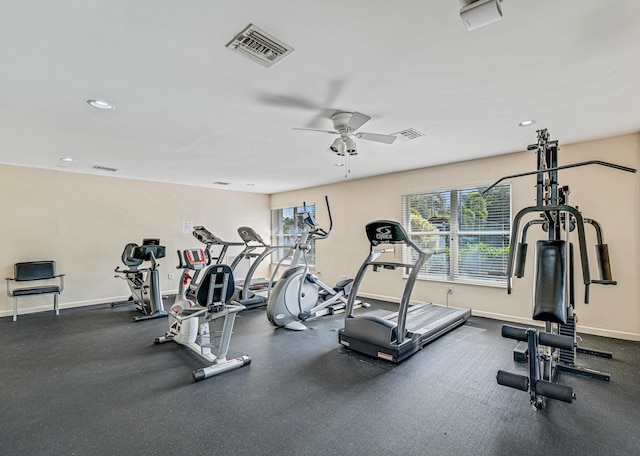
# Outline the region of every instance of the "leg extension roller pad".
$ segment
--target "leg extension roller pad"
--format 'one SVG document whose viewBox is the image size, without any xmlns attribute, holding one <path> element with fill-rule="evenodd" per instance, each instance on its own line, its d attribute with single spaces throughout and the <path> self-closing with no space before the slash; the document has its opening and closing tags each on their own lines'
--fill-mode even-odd
<svg viewBox="0 0 640 456">
<path fill-rule="evenodd" d="M 529 378 L 524 376 L 500 370 L 499 370 L 497 374 L 497 380 L 498 384 L 520 390 L 525 392 L 529 390 Z"/>
<path fill-rule="evenodd" d="M 542 380 L 539 380 L 536 384 L 536 393 L 550 398 L 570 403 L 575 399 L 575 395 L 572 388 L 567 386 L 557 384 Z"/>
</svg>

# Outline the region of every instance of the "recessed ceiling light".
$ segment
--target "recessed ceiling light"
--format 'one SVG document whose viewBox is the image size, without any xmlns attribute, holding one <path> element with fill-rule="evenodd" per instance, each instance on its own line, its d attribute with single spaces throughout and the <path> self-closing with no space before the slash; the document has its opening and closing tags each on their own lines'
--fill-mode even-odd
<svg viewBox="0 0 640 456">
<path fill-rule="evenodd" d="M 520 127 L 528 127 L 533 125 L 537 122 L 534 120 L 523 120 L 525 121 L 521 121 L 518 125 Z"/>
<path fill-rule="evenodd" d="M 72 158 L 68 157 L 64 157 L 60 159 L 61 161 L 66 162 L 75 162 L 76 160 Z"/>
<path fill-rule="evenodd" d="M 103 100 L 90 99 L 86 102 L 90 105 L 95 108 L 103 110 L 112 110 L 115 108 L 112 104 L 108 102 Z"/>
<path fill-rule="evenodd" d="M 335 163 L 335 166 L 339 167 L 343 167 L 344 165 L 344 163 Z"/>
</svg>

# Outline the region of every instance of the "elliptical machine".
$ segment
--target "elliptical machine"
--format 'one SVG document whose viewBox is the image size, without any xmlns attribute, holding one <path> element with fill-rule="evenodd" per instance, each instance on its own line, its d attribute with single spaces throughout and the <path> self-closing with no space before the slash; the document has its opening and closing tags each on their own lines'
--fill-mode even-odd
<svg viewBox="0 0 640 456">
<path fill-rule="evenodd" d="M 179 264 L 176 269 L 183 269 L 178 293 L 169 313 L 169 329 L 163 336 L 155 338 L 154 343 L 158 344 L 173 341 L 188 348 L 211 364 L 193 371 L 193 378 L 196 382 L 227 371 L 249 365 L 251 361 L 250 355 L 243 355 L 233 359 L 226 359 L 237 312 L 243 310 L 244 306 L 232 303 L 234 292 L 234 284 L 232 271 L 228 265 L 214 264 L 205 269 L 207 262 L 204 251 L 200 249 L 189 249 L 182 252 L 178 250 Z M 217 353 L 213 353 L 212 335 L 210 323 L 224 317 Z M 200 281 L 194 293 L 194 301 L 187 299 L 187 290 L 195 272 L 202 272 Z"/>
<path fill-rule="evenodd" d="M 302 322 L 311 318 L 335 313 L 345 308 L 353 280 L 347 279 L 340 281 L 333 288 L 325 284 L 315 275 L 309 273 L 309 265 L 307 254 L 311 248 L 311 241 L 325 239 L 330 235 L 333 223 L 328 199 L 325 195 L 326 204 L 330 222 L 329 231 L 322 229 L 311 213 L 305 210 L 302 214 L 297 214 L 298 220 L 302 225 L 302 231 L 294 246 L 294 251 L 290 266 L 282 275 L 270 291 L 267 304 L 267 316 L 272 325 L 298 331 L 308 329 Z M 278 264 L 271 278 L 272 284 L 285 256 Z"/>
<path fill-rule="evenodd" d="M 114 277 L 124 279 L 130 287 L 131 295 L 127 301 L 112 303 L 111 307 L 133 302 L 137 310 L 144 315 L 133 317 L 134 322 L 168 316 L 163 306 L 157 260 L 166 256 L 165 246 L 160 245 L 160 239 L 144 239 L 141 246 L 134 243 L 126 244 L 122 254 L 122 261 L 128 269 L 122 270 L 119 266 L 113 271 L 117 273 Z M 151 265 L 147 268 L 139 268 L 144 261 L 149 261 Z"/>
</svg>

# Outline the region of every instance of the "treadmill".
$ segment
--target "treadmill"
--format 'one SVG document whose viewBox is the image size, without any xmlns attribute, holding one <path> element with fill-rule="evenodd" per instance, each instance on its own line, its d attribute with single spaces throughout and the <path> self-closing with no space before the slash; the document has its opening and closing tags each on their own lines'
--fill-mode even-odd
<svg viewBox="0 0 640 456">
<path fill-rule="evenodd" d="M 402 226 L 394 221 L 380 220 L 369 223 L 366 227 L 366 232 L 370 245 L 370 252 L 355 277 L 345 311 L 345 325 L 339 332 L 339 342 L 344 346 L 367 355 L 395 362 L 400 362 L 418 351 L 431 341 L 465 323 L 471 315 L 470 309 L 456 308 L 428 303 L 409 306 L 410 297 L 419 272 L 425 263 L 435 252 L 424 252 L 411 240 Z M 388 312 L 381 310 L 354 316 L 354 306 L 361 281 L 370 266 L 375 272 L 383 269 L 394 270 L 398 268 L 405 268 L 409 274 L 400 303 L 398 312 Z M 404 244 L 411 248 L 416 259 L 415 263 L 404 263 L 376 261 L 383 253 L 392 252 L 394 248 L 378 248 L 384 244 L 391 245 Z"/>
<path fill-rule="evenodd" d="M 245 248 L 237 256 L 231 264 L 231 268 L 233 272 L 241 261 L 248 259 L 251 263 L 244 279 L 235 280 L 235 286 L 238 291 L 238 296 L 237 300 L 248 309 L 256 307 L 266 306 L 267 302 L 267 296 L 255 292 L 267 292 L 271 285 L 271 280 L 264 278 L 252 278 L 260 264 L 278 249 L 283 247 L 277 246 L 271 246 L 265 243 L 261 236 L 252 228 L 247 226 L 238 227 L 238 233 L 243 241 Z"/>
</svg>

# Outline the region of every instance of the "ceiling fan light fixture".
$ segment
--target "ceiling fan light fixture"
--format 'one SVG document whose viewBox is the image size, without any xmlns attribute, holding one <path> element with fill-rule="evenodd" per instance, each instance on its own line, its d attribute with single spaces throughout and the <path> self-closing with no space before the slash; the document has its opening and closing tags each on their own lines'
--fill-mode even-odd
<svg viewBox="0 0 640 456">
<path fill-rule="evenodd" d="M 330 150 L 339 156 L 344 156 L 345 154 L 345 147 L 346 149 L 345 142 L 340 138 L 336 138 L 329 148 L 329 150 Z"/>
<path fill-rule="evenodd" d="M 355 142 L 351 137 L 347 137 L 344 141 L 344 142 L 346 146 L 346 152 L 350 155 L 357 155 L 357 147 Z"/>
</svg>

